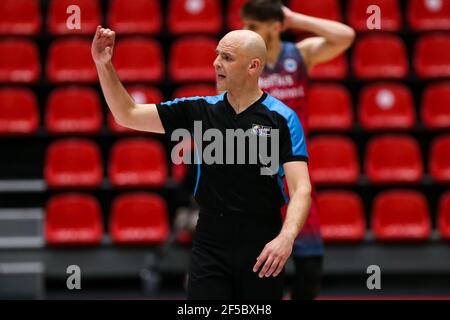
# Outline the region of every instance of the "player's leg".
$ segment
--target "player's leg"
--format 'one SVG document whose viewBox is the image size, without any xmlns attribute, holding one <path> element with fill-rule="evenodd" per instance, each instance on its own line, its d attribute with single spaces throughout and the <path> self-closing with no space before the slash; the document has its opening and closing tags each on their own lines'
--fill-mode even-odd
<svg viewBox="0 0 450 320">
<path fill-rule="evenodd" d="M 295 256 L 293 257 L 295 268 L 295 273 L 291 296 L 292 300 L 311 300 L 315 299 L 318 295 L 320 291 L 322 274 L 323 256 Z"/>
<path fill-rule="evenodd" d="M 316 192 L 313 187 L 312 201 L 309 215 L 304 227 L 294 243 L 293 254 L 295 269 L 295 273 L 293 287 L 293 291 L 291 295 L 292 299 L 299 300 L 310 300 L 315 298 L 319 293 L 321 283 L 324 248 L 323 240 L 320 233 L 320 227 L 318 205 Z"/>
</svg>

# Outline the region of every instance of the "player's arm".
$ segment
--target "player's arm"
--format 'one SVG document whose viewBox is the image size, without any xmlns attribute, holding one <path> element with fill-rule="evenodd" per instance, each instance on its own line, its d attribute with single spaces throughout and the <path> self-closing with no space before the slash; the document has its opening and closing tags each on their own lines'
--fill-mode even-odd
<svg viewBox="0 0 450 320">
<path fill-rule="evenodd" d="M 304 224 L 308 216 L 311 202 L 311 185 L 308 170 L 308 164 L 304 161 L 292 161 L 284 164 L 284 169 L 289 190 L 290 198 L 284 223 L 281 232 L 274 240 L 267 244 L 258 258 L 253 270 L 255 272 L 259 272 L 260 277 L 278 276 L 292 252 L 293 243 Z"/>
<path fill-rule="evenodd" d="M 317 18 L 294 12 L 286 7 L 283 7 L 285 17 L 284 28 L 289 29 L 310 32 L 318 36 L 305 39 L 297 43 L 297 47 L 302 54 L 308 71 L 317 64 L 329 61 L 338 56 L 350 47 L 354 40 L 355 36 L 355 31 L 350 27 L 341 23 L 325 19 Z"/>
<path fill-rule="evenodd" d="M 164 129 L 162 124 L 155 104 L 136 104 L 124 88 L 111 61 L 113 53 L 115 38 L 115 33 L 109 29 L 105 29 L 98 25 L 93 41 L 91 51 L 96 67 L 102 90 L 109 108 L 118 124 L 136 130 L 153 132 L 158 133 L 164 133 Z"/>
</svg>

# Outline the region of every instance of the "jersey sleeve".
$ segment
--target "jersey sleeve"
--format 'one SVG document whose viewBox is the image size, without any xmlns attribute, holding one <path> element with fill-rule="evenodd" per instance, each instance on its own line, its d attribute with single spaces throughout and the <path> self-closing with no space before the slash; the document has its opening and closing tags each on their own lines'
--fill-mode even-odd
<svg viewBox="0 0 450 320">
<path fill-rule="evenodd" d="M 303 128 L 299 119 L 297 115 L 293 112 L 284 120 L 284 124 L 280 127 L 280 161 L 282 165 L 287 162 L 296 161 L 303 161 L 308 162 L 308 154 L 307 150 L 306 141 Z"/>
<path fill-rule="evenodd" d="M 163 102 L 156 105 L 158 113 L 166 134 L 170 135 L 174 130 L 182 128 L 192 132 L 194 123 L 194 121 L 201 119 L 201 111 L 205 101 L 200 97 L 195 97 L 193 98 L 188 98 L 176 99 L 172 101 Z"/>
</svg>

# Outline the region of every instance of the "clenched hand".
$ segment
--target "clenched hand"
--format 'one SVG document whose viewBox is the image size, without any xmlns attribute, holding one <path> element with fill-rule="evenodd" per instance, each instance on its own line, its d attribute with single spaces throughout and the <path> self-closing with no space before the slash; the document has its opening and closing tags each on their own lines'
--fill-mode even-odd
<svg viewBox="0 0 450 320">
<path fill-rule="evenodd" d="M 115 40 L 115 32 L 109 29 L 102 28 L 101 26 L 98 26 L 96 30 L 95 36 L 92 43 L 91 52 L 93 59 L 96 64 L 104 64 L 110 62 L 112 58 Z"/>
</svg>

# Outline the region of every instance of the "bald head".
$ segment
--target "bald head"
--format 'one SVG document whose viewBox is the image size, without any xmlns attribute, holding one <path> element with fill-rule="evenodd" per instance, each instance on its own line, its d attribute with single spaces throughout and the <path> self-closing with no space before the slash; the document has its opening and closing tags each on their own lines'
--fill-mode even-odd
<svg viewBox="0 0 450 320">
<path fill-rule="evenodd" d="M 248 30 L 235 30 L 225 35 L 220 42 L 222 43 L 236 48 L 239 53 L 246 57 L 250 60 L 255 58 L 260 59 L 264 67 L 267 57 L 267 51 L 266 47 L 265 42 L 261 36 L 255 32 Z"/>
<path fill-rule="evenodd" d="M 253 88 L 257 87 L 259 78 L 264 69 L 267 53 L 266 47 L 263 38 L 253 31 L 245 30 L 237 30 L 229 33 L 222 38 L 216 49 L 217 56 L 214 62 L 216 74 L 216 84 L 219 91 L 227 91 L 245 90 L 245 88 Z"/>
</svg>

